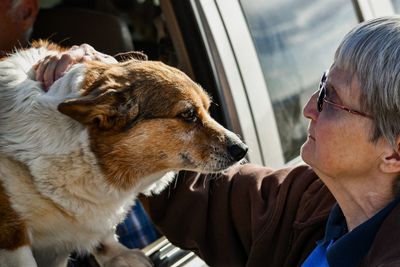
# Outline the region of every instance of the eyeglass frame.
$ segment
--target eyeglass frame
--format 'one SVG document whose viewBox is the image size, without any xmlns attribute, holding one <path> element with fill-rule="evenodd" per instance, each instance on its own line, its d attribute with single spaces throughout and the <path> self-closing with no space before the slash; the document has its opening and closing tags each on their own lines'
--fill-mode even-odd
<svg viewBox="0 0 400 267">
<path fill-rule="evenodd" d="M 329 104 L 335 107 L 345 111 L 352 114 L 361 116 L 372 119 L 373 117 L 370 115 L 360 111 L 352 109 L 346 106 L 338 104 L 326 99 L 326 83 L 329 71 L 328 70 L 324 72 L 319 84 L 319 92 L 317 100 L 317 108 L 318 112 L 322 112 L 324 102 Z"/>
</svg>

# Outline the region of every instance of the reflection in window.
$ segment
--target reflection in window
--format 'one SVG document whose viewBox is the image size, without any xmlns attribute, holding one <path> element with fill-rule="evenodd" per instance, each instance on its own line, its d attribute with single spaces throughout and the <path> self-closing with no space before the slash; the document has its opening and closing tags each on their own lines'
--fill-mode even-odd
<svg viewBox="0 0 400 267">
<path fill-rule="evenodd" d="M 393 7 L 396 13 L 400 13 L 400 0 L 392 0 Z"/>
<path fill-rule="evenodd" d="M 320 76 L 332 63 L 334 52 L 343 37 L 358 22 L 351 0 L 268 0 L 242 0 L 241 4 L 254 41 L 272 102 L 286 162 L 299 155 L 299 149 L 305 139 L 308 122 L 302 115 L 302 108 L 311 95 L 317 88 Z"/>
</svg>

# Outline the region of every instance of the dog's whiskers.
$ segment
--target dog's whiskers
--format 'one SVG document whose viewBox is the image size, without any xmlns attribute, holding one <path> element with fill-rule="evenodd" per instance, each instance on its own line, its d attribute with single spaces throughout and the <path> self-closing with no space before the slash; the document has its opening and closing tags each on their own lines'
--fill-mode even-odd
<svg viewBox="0 0 400 267">
<path fill-rule="evenodd" d="M 203 179 L 203 188 L 206 188 L 206 182 L 208 174 L 206 174 Z"/>
<path fill-rule="evenodd" d="M 178 181 L 179 175 L 179 174 L 180 173 L 176 174 L 174 184 L 174 189 L 176 189 Z M 186 175 L 186 171 L 185 174 L 183 175 Z"/>
</svg>

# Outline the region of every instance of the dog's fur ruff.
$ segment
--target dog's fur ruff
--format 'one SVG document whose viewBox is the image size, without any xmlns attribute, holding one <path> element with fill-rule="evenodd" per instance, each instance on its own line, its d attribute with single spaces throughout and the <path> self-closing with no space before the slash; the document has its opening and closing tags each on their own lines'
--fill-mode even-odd
<svg viewBox="0 0 400 267">
<path fill-rule="evenodd" d="M 92 252 L 102 266 L 119 266 L 117 258 L 122 258 L 132 266 L 149 266 L 148 262 L 138 251 L 130 250 L 117 243 L 113 229 L 123 218 L 140 192 L 148 194 L 160 192 L 173 178 L 175 172 L 182 169 L 203 172 L 219 172 L 238 161 L 230 155 L 227 147 L 233 144 L 244 146 L 236 136 L 222 127 L 208 115 L 210 100 L 203 90 L 183 73 L 162 63 L 135 59 L 120 63 L 110 64 L 99 62 L 88 62 L 75 65 L 45 93 L 40 83 L 35 80 L 34 65 L 47 56 L 60 53 L 60 47 L 44 42 L 37 42 L 30 49 L 17 51 L 0 62 L 0 266 L 47 266 L 65 266 L 70 251 Z"/>
</svg>

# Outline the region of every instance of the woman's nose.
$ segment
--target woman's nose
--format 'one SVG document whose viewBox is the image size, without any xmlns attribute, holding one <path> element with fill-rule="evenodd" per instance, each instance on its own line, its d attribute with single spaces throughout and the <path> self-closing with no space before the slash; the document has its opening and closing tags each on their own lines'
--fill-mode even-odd
<svg viewBox="0 0 400 267">
<path fill-rule="evenodd" d="M 318 110 L 317 109 L 317 100 L 319 91 L 316 91 L 310 98 L 303 108 L 303 116 L 311 120 L 316 120 L 319 114 Z"/>
</svg>

